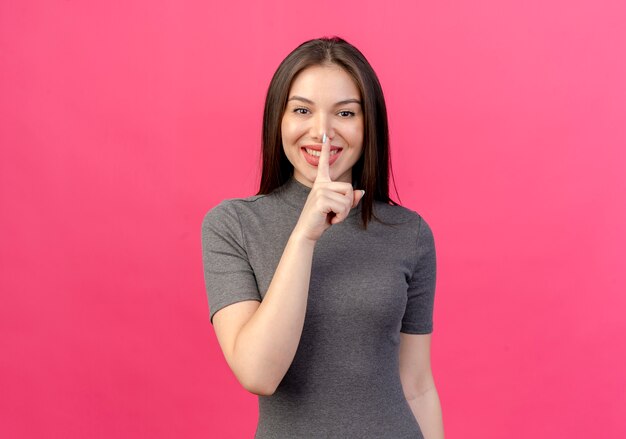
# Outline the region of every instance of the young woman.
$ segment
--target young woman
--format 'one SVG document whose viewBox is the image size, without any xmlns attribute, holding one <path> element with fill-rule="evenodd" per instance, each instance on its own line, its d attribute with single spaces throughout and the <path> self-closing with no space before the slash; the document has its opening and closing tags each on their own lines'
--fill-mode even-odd
<svg viewBox="0 0 626 439">
<path fill-rule="evenodd" d="M 430 365 L 430 351 L 436 270 L 436 258 L 432 230 L 419 214 L 392 201 L 389 196 L 389 161 L 387 117 L 383 94 L 376 75 L 364 56 L 353 46 L 337 37 L 305 41 L 282 61 L 268 88 L 263 123 L 263 167 L 259 193 L 253 197 L 225 200 L 206 214 L 202 226 L 203 263 L 211 320 L 226 361 L 243 387 L 259 396 L 259 418 L 255 438 L 443 438 L 441 408 Z"/>
</svg>

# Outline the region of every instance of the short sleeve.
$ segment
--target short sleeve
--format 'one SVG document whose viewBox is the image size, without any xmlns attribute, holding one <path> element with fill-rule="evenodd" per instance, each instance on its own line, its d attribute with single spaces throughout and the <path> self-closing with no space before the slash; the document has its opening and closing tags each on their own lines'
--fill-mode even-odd
<svg viewBox="0 0 626 439">
<path fill-rule="evenodd" d="M 436 253 L 432 231 L 428 224 L 420 216 L 418 226 L 416 264 L 413 274 L 409 282 L 407 294 L 408 298 L 406 308 L 401 327 L 401 332 L 412 334 L 427 334 L 433 332 L 433 313 L 436 279 Z"/>
<path fill-rule="evenodd" d="M 225 200 L 207 213 L 202 221 L 202 246 L 204 277 L 210 312 L 210 320 L 213 324 L 213 316 L 219 310 L 231 304 L 246 300 L 262 300 L 259 293 L 254 272 L 249 262 L 240 222 L 234 204 L 231 200 Z"/>
</svg>

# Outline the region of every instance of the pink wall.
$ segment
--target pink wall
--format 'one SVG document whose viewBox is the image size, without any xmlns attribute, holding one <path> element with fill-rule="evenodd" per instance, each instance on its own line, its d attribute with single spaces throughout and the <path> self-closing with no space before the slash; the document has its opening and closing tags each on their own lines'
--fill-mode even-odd
<svg viewBox="0 0 626 439">
<path fill-rule="evenodd" d="M 3 1 L 0 8 L 0 436 L 6 438 L 251 438 L 257 421 L 256 397 L 243 391 L 226 365 L 209 322 L 201 265 L 200 222 L 205 212 L 224 198 L 254 194 L 257 182 L 261 114 L 265 90 L 279 61 L 302 40 L 337 33 L 360 47 L 378 72 L 388 100 L 395 174 L 403 204 L 421 212 L 433 228 L 440 257 L 432 357 L 448 438 L 617 438 L 626 436 L 626 343 L 625 294 L 626 154 L 626 7 L 624 1 L 550 1 L 380 2 L 362 1 L 336 2 L 151 2 Z"/>
</svg>

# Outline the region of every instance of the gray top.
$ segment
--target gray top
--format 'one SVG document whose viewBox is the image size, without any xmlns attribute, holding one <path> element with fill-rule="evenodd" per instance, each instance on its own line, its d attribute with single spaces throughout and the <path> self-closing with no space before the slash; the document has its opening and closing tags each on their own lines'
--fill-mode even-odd
<svg viewBox="0 0 626 439">
<path fill-rule="evenodd" d="M 273 396 L 259 396 L 259 418 L 255 439 L 276 438 L 423 438 L 421 430 L 404 396 L 399 374 L 399 333 L 424 334 L 432 332 L 436 269 L 436 255 L 431 229 L 418 213 L 403 207 L 374 202 L 374 213 L 390 226 L 374 220 L 363 230 L 360 217 L 360 203 L 342 223 L 331 226 L 317 242 L 314 252 L 307 307 L 302 336 L 293 362 Z M 202 224 L 203 265 L 211 322 L 218 309 L 243 300 L 263 300 L 290 235 L 297 222 L 310 189 L 293 178 L 268 195 L 225 200 L 207 213 Z"/>
</svg>

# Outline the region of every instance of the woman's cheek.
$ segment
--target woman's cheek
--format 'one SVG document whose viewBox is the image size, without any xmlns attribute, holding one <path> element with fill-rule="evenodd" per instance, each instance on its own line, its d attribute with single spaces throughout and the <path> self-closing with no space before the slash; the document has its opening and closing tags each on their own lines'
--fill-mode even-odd
<svg viewBox="0 0 626 439">
<path fill-rule="evenodd" d="M 298 137 L 298 132 L 303 130 L 302 129 L 299 124 L 288 120 L 283 123 L 282 129 L 284 140 L 290 143 L 295 141 Z"/>
</svg>

